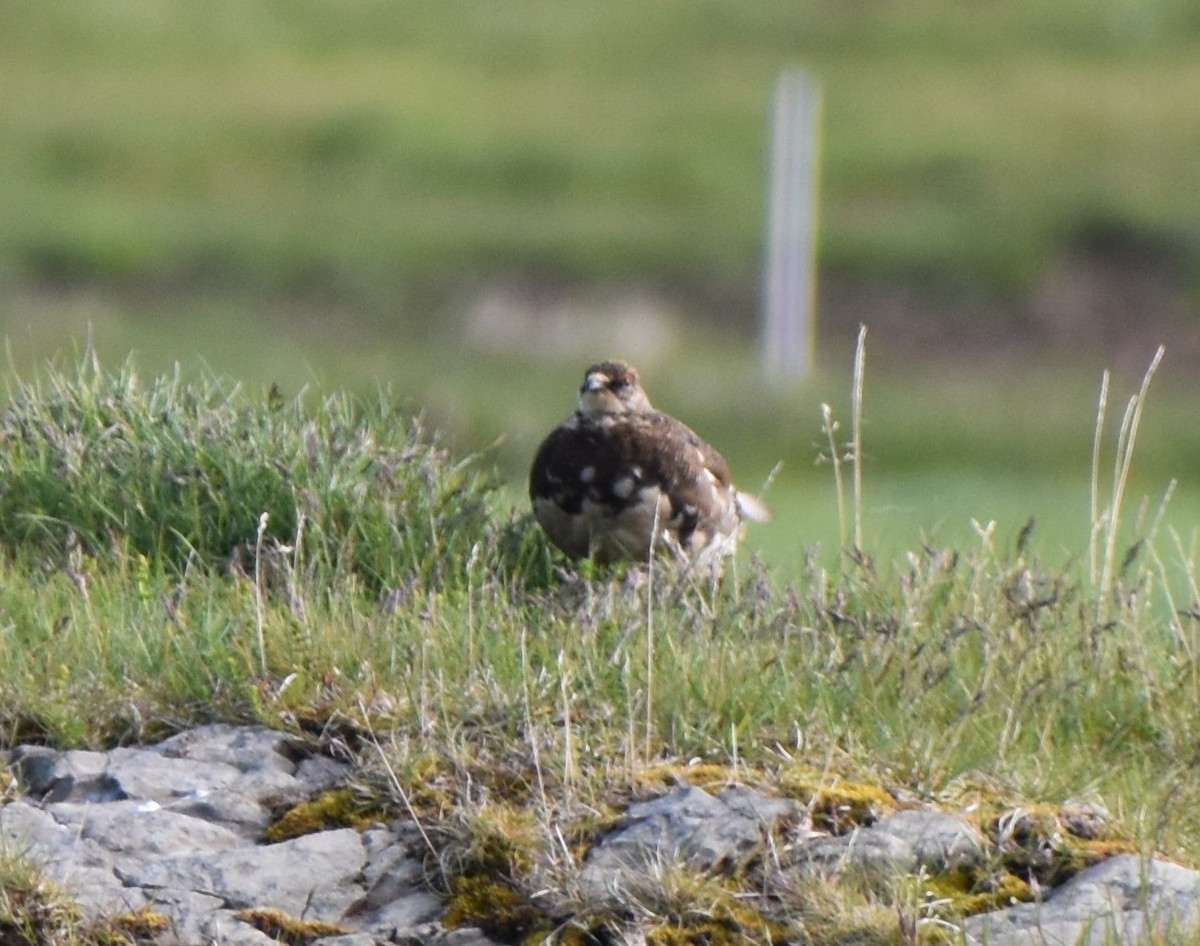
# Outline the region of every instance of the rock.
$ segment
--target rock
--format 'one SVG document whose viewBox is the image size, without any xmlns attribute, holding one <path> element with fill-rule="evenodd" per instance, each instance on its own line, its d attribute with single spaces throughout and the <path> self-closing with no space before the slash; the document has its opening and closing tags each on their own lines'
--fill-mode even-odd
<svg viewBox="0 0 1200 946">
<path fill-rule="evenodd" d="M 342 933 L 321 932 L 320 946 L 496 946 L 477 928 L 446 929 L 438 921 L 446 905 L 426 882 L 427 833 L 414 823 L 374 824 L 361 831 L 337 827 L 273 844 L 262 843 L 263 830 L 281 807 L 345 784 L 353 772 L 345 762 L 313 754 L 290 737 L 259 727 L 205 726 L 149 747 L 116 749 L 106 753 L 19 747 L 4 755 L 22 793 L 0 806 L 0 850 L 18 854 L 75 900 L 86 917 L 111 917 L 143 909 L 165 916 L 169 928 L 153 937 L 161 946 L 266 946 L 277 941 L 238 914 L 243 908 L 277 910 L 296 921 L 322 921 Z M 662 863 L 696 871 L 736 873 L 767 858 L 799 885 L 811 874 L 831 875 L 849 867 L 867 873 L 940 872 L 984 864 L 988 847 L 973 827 L 957 816 L 915 806 L 839 837 L 812 833 L 801 805 L 739 785 L 714 794 L 687 786 L 630 807 L 615 828 L 595 843 L 581 868 L 579 891 L 598 906 L 640 883 Z M 1200 873 L 1172 864 L 1125 855 L 1111 858 L 1080 873 L 1037 904 L 1022 904 L 966 919 L 962 931 L 967 946 L 1062 946 L 1079 942 L 1117 946 L 1186 940 L 1200 925 Z M 1085 837 L 1103 828 L 1104 812 L 1076 805 L 1064 830 Z"/>
<path fill-rule="evenodd" d="M 112 917 L 143 909 L 163 914 L 169 927 L 154 938 L 166 946 L 194 946 L 211 943 L 265 946 L 277 940 L 238 915 L 243 908 L 274 909 L 295 920 L 323 921 L 347 933 L 325 938 L 345 946 L 373 946 L 408 937 L 413 929 L 428 929 L 433 939 L 447 932 L 436 922 L 445 905 L 426 883 L 422 860 L 411 851 L 419 831 L 376 825 L 363 833 L 338 827 L 267 846 L 261 836 L 278 808 L 307 799 L 346 780 L 351 768 L 342 761 L 314 756 L 288 736 L 259 727 L 204 726 L 149 747 L 98 752 L 59 752 L 41 747 L 18 747 L 5 756 L 25 795 L 0 807 L 0 849 L 19 853 L 73 899 L 88 918 Z"/>
<path fill-rule="evenodd" d="M 231 766 L 243 772 L 271 769 L 293 775 L 298 761 L 308 754 L 287 734 L 264 727 L 241 727 L 225 724 L 210 724 L 180 733 L 158 744 L 152 750 L 167 757 L 188 759 L 197 762 L 219 763 Z"/>
<path fill-rule="evenodd" d="M 140 859 L 150 855 L 158 857 L 191 852 L 222 850 L 243 842 L 239 834 L 226 827 L 164 808 L 154 801 L 123 800 L 101 805 L 96 804 L 62 803 L 47 806 L 46 811 L 57 823 L 115 853 L 128 853 Z"/>
<path fill-rule="evenodd" d="M 237 781 L 240 792 L 257 800 L 274 792 L 283 794 L 296 788 L 296 780 L 290 775 L 274 769 L 255 769 L 245 772 L 228 763 L 199 761 L 176 757 L 164 757 L 152 752 L 132 754 L 111 762 L 105 772 L 104 782 L 112 787 L 112 798 L 150 799 L 165 804 L 184 798 L 201 799 L 213 792 L 227 789 Z"/>
<path fill-rule="evenodd" d="M 214 895 L 233 908 L 271 907 L 296 917 L 335 922 L 364 892 L 355 881 L 366 859 L 360 836 L 350 828 L 320 832 L 272 845 L 234 848 L 217 852 L 188 853 L 154 860 L 121 877 L 128 886 L 187 890 Z"/>
<path fill-rule="evenodd" d="M 984 857 L 984 841 L 977 831 L 961 818 L 934 810 L 914 809 L 900 811 L 881 820 L 869 830 L 895 838 L 908 848 L 916 865 L 935 873 L 962 867 L 979 865 Z"/>
<path fill-rule="evenodd" d="M 791 864 L 803 873 L 817 873 L 828 876 L 849 868 L 877 876 L 898 873 L 912 873 L 922 868 L 932 873 L 978 864 L 984 855 L 983 840 L 973 828 L 960 818 L 934 810 L 912 809 L 895 813 L 868 827 L 861 827 L 845 835 L 815 838 L 796 847 L 792 853 Z"/>
<path fill-rule="evenodd" d="M 223 902 L 217 897 L 192 891 L 174 890 L 154 890 L 147 893 L 147 908 L 165 916 L 169 924 L 167 933 L 158 938 L 164 946 L 187 946 L 215 941 L 208 938 L 207 931 L 211 928 L 213 919 L 224 907 Z"/>
<path fill-rule="evenodd" d="M 12 751 L 11 764 L 19 781 L 31 795 L 46 801 L 90 800 L 95 801 L 109 800 L 103 796 L 102 777 L 109 760 L 108 754 L 76 750 L 62 753 L 40 746 L 20 746 Z"/>
<path fill-rule="evenodd" d="M 1020 904 L 1005 909 L 968 918 L 963 929 L 969 946 L 1072 946 L 1079 943 L 1095 946 L 1185 941 L 1195 934 L 1200 912 L 1200 873 L 1165 861 L 1120 855 L 1090 867 L 1050 893 L 1042 903 Z"/>
<path fill-rule="evenodd" d="M 591 849 L 582 868 L 581 885 L 591 896 L 604 897 L 620 889 L 624 880 L 643 874 L 661 862 L 678 862 L 698 871 L 732 872 L 763 852 L 765 836 L 787 818 L 799 817 L 800 805 L 786 799 L 771 799 L 751 789 L 741 788 L 714 796 L 700 788 L 688 786 L 655 799 L 631 806 L 616 828 Z"/>
<path fill-rule="evenodd" d="M 869 828 L 862 828 L 845 835 L 813 837 L 792 849 L 787 866 L 803 875 L 816 875 L 830 877 L 849 869 L 875 877 L 915 871 L 917 863 L 913 848 L 901 838 Z"/>
</svg>

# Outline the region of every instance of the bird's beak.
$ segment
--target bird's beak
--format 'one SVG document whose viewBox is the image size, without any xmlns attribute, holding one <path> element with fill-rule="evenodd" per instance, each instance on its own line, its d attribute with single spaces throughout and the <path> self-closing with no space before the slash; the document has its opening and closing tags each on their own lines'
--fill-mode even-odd
<svg viewBox="0 0 1200 946">
<path fill-rule="evenodd" d="M 605 386 L 607 379 L 604 375 L 594 374 L 588 376 L 585 380 L 581 390 L 585 393 L 599 391 Z"/>
</svg>

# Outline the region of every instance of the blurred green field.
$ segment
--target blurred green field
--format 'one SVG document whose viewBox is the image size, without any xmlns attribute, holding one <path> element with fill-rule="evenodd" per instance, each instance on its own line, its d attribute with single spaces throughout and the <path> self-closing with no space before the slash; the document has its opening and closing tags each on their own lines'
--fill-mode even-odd
<svg viewBox="0 0 1200 946">
<path fill-rule="evenodd" d="M 792 570 L 815 542 L 835 562 L 840 538 L 831 468 L 819 464 L 822 401 L 847 425 L 850 353 L 823 346 L 816 375 L 796 391 L 768 393 L 759 382 L 751 349 L 763 219 L 765 114 L 771 87 L 782 68 L 809 68 L 826 89 L 820 254 L 825 273 L 862 284 L 927 288 L 933 324 L 971 317 L 937 303 L 947 289 L 996 300 L 997 319 L 1071 248 L 1098 238 L 1152 250 L 1190 274 L 1192 297 L 1200 290 L 1200 198 L 1195 157 L 1200 151 L 1200 8 L 1183 0 L 1034 0 L 988 5 L 809 2 L 803 4 L 618 0 L 571 8 L 549 2 L 221 0 L 186 7 L 157 0 L 18 2 L 0 5 L 0 320 L 13 368 L 25 372 L 47 357 L 70 359 L 90 340 L 110 366 L 134 349 L 147 374 L 179 362 L 260 385 L 394 388 L 463 450 L 488 449 L 519 496 L 525 467 L 540 435 L 569 410 L 580 371 L 589 358 L 621 354 L 639 364 L 655 402 L 684 418 L 724 451 L 751 490 L 783 464 L 767 495 L 778 520 L 747 540 L 781 570 Z M 957 546 L 979 541 L 973 522 L 996 521 L 995 542 L 1012 543 L 1031 514 L 1041 554 L 1077 562 L 1087 554 L 1091 436 L 1104 352 L 1048 352 L 1034 363 L 1009 355 L 960 362 L 953 353 L 868 346 L 865 527 L 868 549 L 885 559 L 922 541 Z M 554 358 L 530 342 L 523 357 L 464 345 L 464 313 L 482 286 L 514 278 L 533 286 L 650 286 L 676 302 L 684 331 L 666 354 L 618 347 Z M 1154 505 L 1172 478 L 1181 480 L 1166 521 L 1188 535 L 1200 509 L 1190 377 L 1168 355 L 1148 406 L 1130 496 Z M 1120 363 L 1111 414 L 1117 416 L 1159 338 Z M 821 337 L 845 338 L 855 326 L 822 324 Z"/>
<path fill-rule="evenodd" d="M 1184 0 L 1037 0 L 987 5 L 808 2 L 802 4 L 619 0 L 567 8 L 549 0 L 331 3 L 326 0 L 220 0 L 183 7 L 160 0 L 22 2 L 0 8 L 0 269 L 10 280 L 342 300 L 385 319 L 415 323 L 469 281 L 513 270 L 551 278 L 653 280 L 679 289 L 697 306 L 754 293 L 762 228 L 766 102 L 780 69 L 802 66 L 821 79 L 826 91 L 821 238 L 826 267 L 856 276 L 1018 292 L 1071 242 L 1108 234 L 1200 260 L 1200 195 L 1193 158 L 1200 149 L 1200 10 Z"/>
</svg>

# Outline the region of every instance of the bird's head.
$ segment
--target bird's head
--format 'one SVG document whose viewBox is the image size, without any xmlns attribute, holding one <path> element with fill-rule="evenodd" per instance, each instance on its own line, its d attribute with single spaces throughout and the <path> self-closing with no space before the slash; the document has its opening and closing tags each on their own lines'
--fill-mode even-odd
<svg viewBox="0 0 1200 946">
<path fill-rule="evenodd" d="M 579 395 L 579 412 L 592 419 L 608 415 L 631 413 L 651 410 L 651 406 L 639 382 L 636 370 L 625 362 L 609 361 L 593 365 L 587 369 Z"/>
</svg>

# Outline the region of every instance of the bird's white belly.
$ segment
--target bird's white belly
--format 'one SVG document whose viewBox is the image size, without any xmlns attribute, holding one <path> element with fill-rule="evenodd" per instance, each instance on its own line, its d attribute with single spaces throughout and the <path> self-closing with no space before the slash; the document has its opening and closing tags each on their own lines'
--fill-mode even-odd
<svg viewBox="0 0 1200 946">
<path fill-rule="evenodd" d="M 630 557 L 644 561 L 651 555 L 652 535 L 655 547 L 666 540 L 666 519 L 669 514 L 669 503 L 657 486 L 645 486 L 635 494 L 620 497 L 626 502 L 619 507 L 607 502 L 584 499 L 581 517 L 586 521 L 591 554 L 601 562 Z"/>
</svg>

